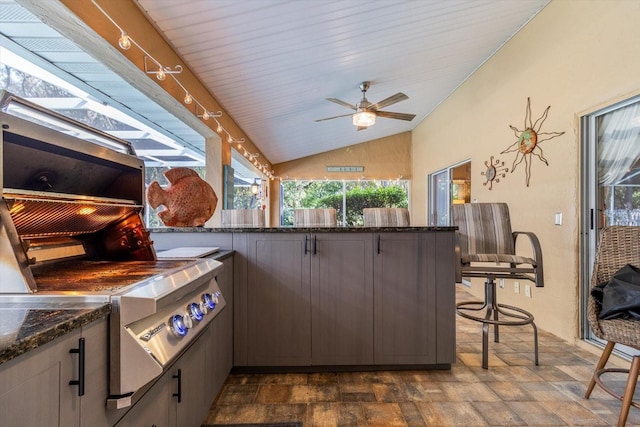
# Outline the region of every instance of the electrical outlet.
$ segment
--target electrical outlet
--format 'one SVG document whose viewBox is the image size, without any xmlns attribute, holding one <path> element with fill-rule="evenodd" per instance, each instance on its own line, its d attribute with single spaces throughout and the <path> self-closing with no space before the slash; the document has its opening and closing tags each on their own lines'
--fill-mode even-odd
<svg viewBox="0 0 640 427">
<path fill-rule="evenodd" d="M 525 288 L 525 296 L 529 298 L 531 298 L 531 286 L 528 284 L 526 284 L 524 290 Z"/>
<path fill-rule="evenodd" d="M 515 293 L 520 293 L 520 286 L 519 282 L 514 282 L 514 289 Z"/>
<path fill-rule="evenodd" d="M 499 286 L 500 288 L 504 288 L 505 286 L 504 279 L 500 278 L 502 279 L 499 279 Z"/>
</svg>

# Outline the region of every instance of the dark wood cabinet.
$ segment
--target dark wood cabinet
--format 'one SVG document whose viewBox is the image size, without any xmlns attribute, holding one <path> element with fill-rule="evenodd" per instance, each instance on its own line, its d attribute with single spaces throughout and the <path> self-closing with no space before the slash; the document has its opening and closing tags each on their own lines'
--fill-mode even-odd
<svg viewBox="0 0 640 427">
<path fill-rule="evenodd" d="M 386 365 L 449 365 L 455 361 L 455 273 L 454 268 L 455 232 L 407 233 L 375 233 L 374 238 L 376 248 L 374 258 L 374 299 L 375 363 Z"/>
<path fill-rule="evenodd" d="M 376 233 L 374 237 L 376 249 L 374 259 L 375 364 L 397 365 L 408 364 L 436 364 L 453 362 L 452 357 L 441 357 L 448 354 L 443 348 L 450 348 L 455 345 L 455 331 L 452 327 L 455 320 L 451 314 L 454 310 L 454 279 L 451 261 L 454 249 L 451 243 L 444 233 Z M 439 257 L 444 258 L 443 262 L 436 262 Z"/>
<path fill-rule="evenodd" d="M 326 232 L 308 233 L 287 231 L 258 233 L 246 232 L 234 233 L 235 267 L 234 285 L 235 309 L 235 365 L 239 366 L 408 365 L 449 365 L 455 361 L 455 321 L 454 232 L 365 232 Z"/>
<path fill-rule="evenodd" d="M 248 366 L 305 366 L 311 363 L 311 348 L 310 343 L 311 323 L 309 307 L 310 301 L 310 251 L 305 249 L 305 243 L 308 243 L 308 235 L 301 233 L 285 233 L 281 234 L 263 233 L 256 233 L 248 236 L 247 247 L 247 284 L 246 319 L 247 341 L 246 352 Z"/>
<path fill-rule="evenodd" d="M 372 242 L 370 233 L 318 233 L 310 235 L 311 269 L 311 341 L 312 355 L 311 360 L 313 365 L 373 365 L 373 317 Z"/>
</svg>

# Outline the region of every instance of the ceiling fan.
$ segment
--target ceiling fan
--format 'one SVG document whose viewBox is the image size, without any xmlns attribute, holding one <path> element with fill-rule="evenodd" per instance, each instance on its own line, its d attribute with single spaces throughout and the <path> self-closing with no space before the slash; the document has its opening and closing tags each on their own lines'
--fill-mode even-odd
<svg viewBox="0 0 640 427">
<path fill-rule="evenodd" d="M 374 104 L 370 103 L 366 98 L 366 92 L 370 86 L 370 81 L 364 81 L 359 86 L 362 93 L 362 98 L 359 104 L 354 105 L 335 98 L 326 98 L 330 101 L 354 110 L 355 113 L 347 114 L 315 120 L 318 122 L 343 117 L 352 116 L 352 123 L 356 126 L 358 131 L 366 129 L 374 124 L 377 117 L 396 119 L 410 121 L 415 117 L 415 114 L 410 114 L 394 112 L 380 111 L 380 109 L 404 100 L 408 99 L 408 96 L 403 93 L 399 92 L 385 99 Z"/>
</svg>

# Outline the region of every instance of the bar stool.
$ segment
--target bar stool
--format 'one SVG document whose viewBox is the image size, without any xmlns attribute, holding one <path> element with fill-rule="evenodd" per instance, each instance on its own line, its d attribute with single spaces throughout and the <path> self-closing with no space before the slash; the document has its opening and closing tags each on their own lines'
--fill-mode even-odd
<svg viewBox="0 0 640 427">
<path fill-rule="evenodd" d="M 294 210 L 294 227 L 337 227 L 337 216 L 336 209 L 332 208 L 319 208 L 317 209 L 298 209 Z"/>
<path fill-rule="evenodd" d="M 498 303 L 495 279 L 512 279 L 533 281 L 538 288 L 544 286 L 541 247 L 535 234 L 530 232 L 512 232 L 508 207 L 505 203 L 472 203 L 454 205 L 452 211 L 454 225 L 458 226 L 456 252 L 458 261 L 456 267 L 456 282 L 460 283 L 463 277 L 470 278 L 481 277 L 486 279 L 484 301 L 470 301 L 457 303 L 457 315 L 482 323 L 483 338 L 482 359 L 482 367 L 488 370 L 488 331 L 491 324 L 494 328 L 494 341 L 499 343 L 499 326 L 513 326 L 532 325 L 534 334 L 534 349 L 535 365 L 538 365 L 538 335 L 533 315 L 522 308 Z M 515 254 L 516 240 L 518 236 L 528 236 L 533 252 L 533 258 Z"/>
<path fill-rule="evenodd" d="M 363 211 L 364 227 L 408 227 L 410 224 L 409 210 L 405 208 L 364 208 Z"/>
</svg>

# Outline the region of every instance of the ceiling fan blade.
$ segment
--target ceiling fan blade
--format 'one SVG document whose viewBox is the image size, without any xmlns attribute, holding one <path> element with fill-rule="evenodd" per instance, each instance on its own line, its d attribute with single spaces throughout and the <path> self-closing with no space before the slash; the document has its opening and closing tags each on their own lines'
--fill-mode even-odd
<svg viewBox="0 0 640 427">
<path fill-rule="evenodd" d="M 377 110 L 404 100 L 408 99 L 408 96 L 403 93 L 399 92 L 375 104 L 368 108 L 372 109 Z"/>
<path fill-rule="evenodd" d="M 415 114 L 410 114 L 393 112 L 377 111 L 376 110 L 376 115 L 379 117 L 395 119 L 410 121 L 414 118 L 415 118 Z"/>
<path fill-rule="evenodd" d="M 350 112 L 349 114 L 347 114 L 336 116 L 320 119 L 315 120 L 315 122 L 317 122 L 329 120 L 337 118 L 345 117 L 349 116 L 353 116 L 352 115 Z"/>
<path fill-rule="evenodd" d="M 356 106 L 338 99 L 334 98 L 326 98 L 327 100 L 338 104 L 344 106 L 353 110 L 357 110 L 357 108 Z"/>
</svg>

